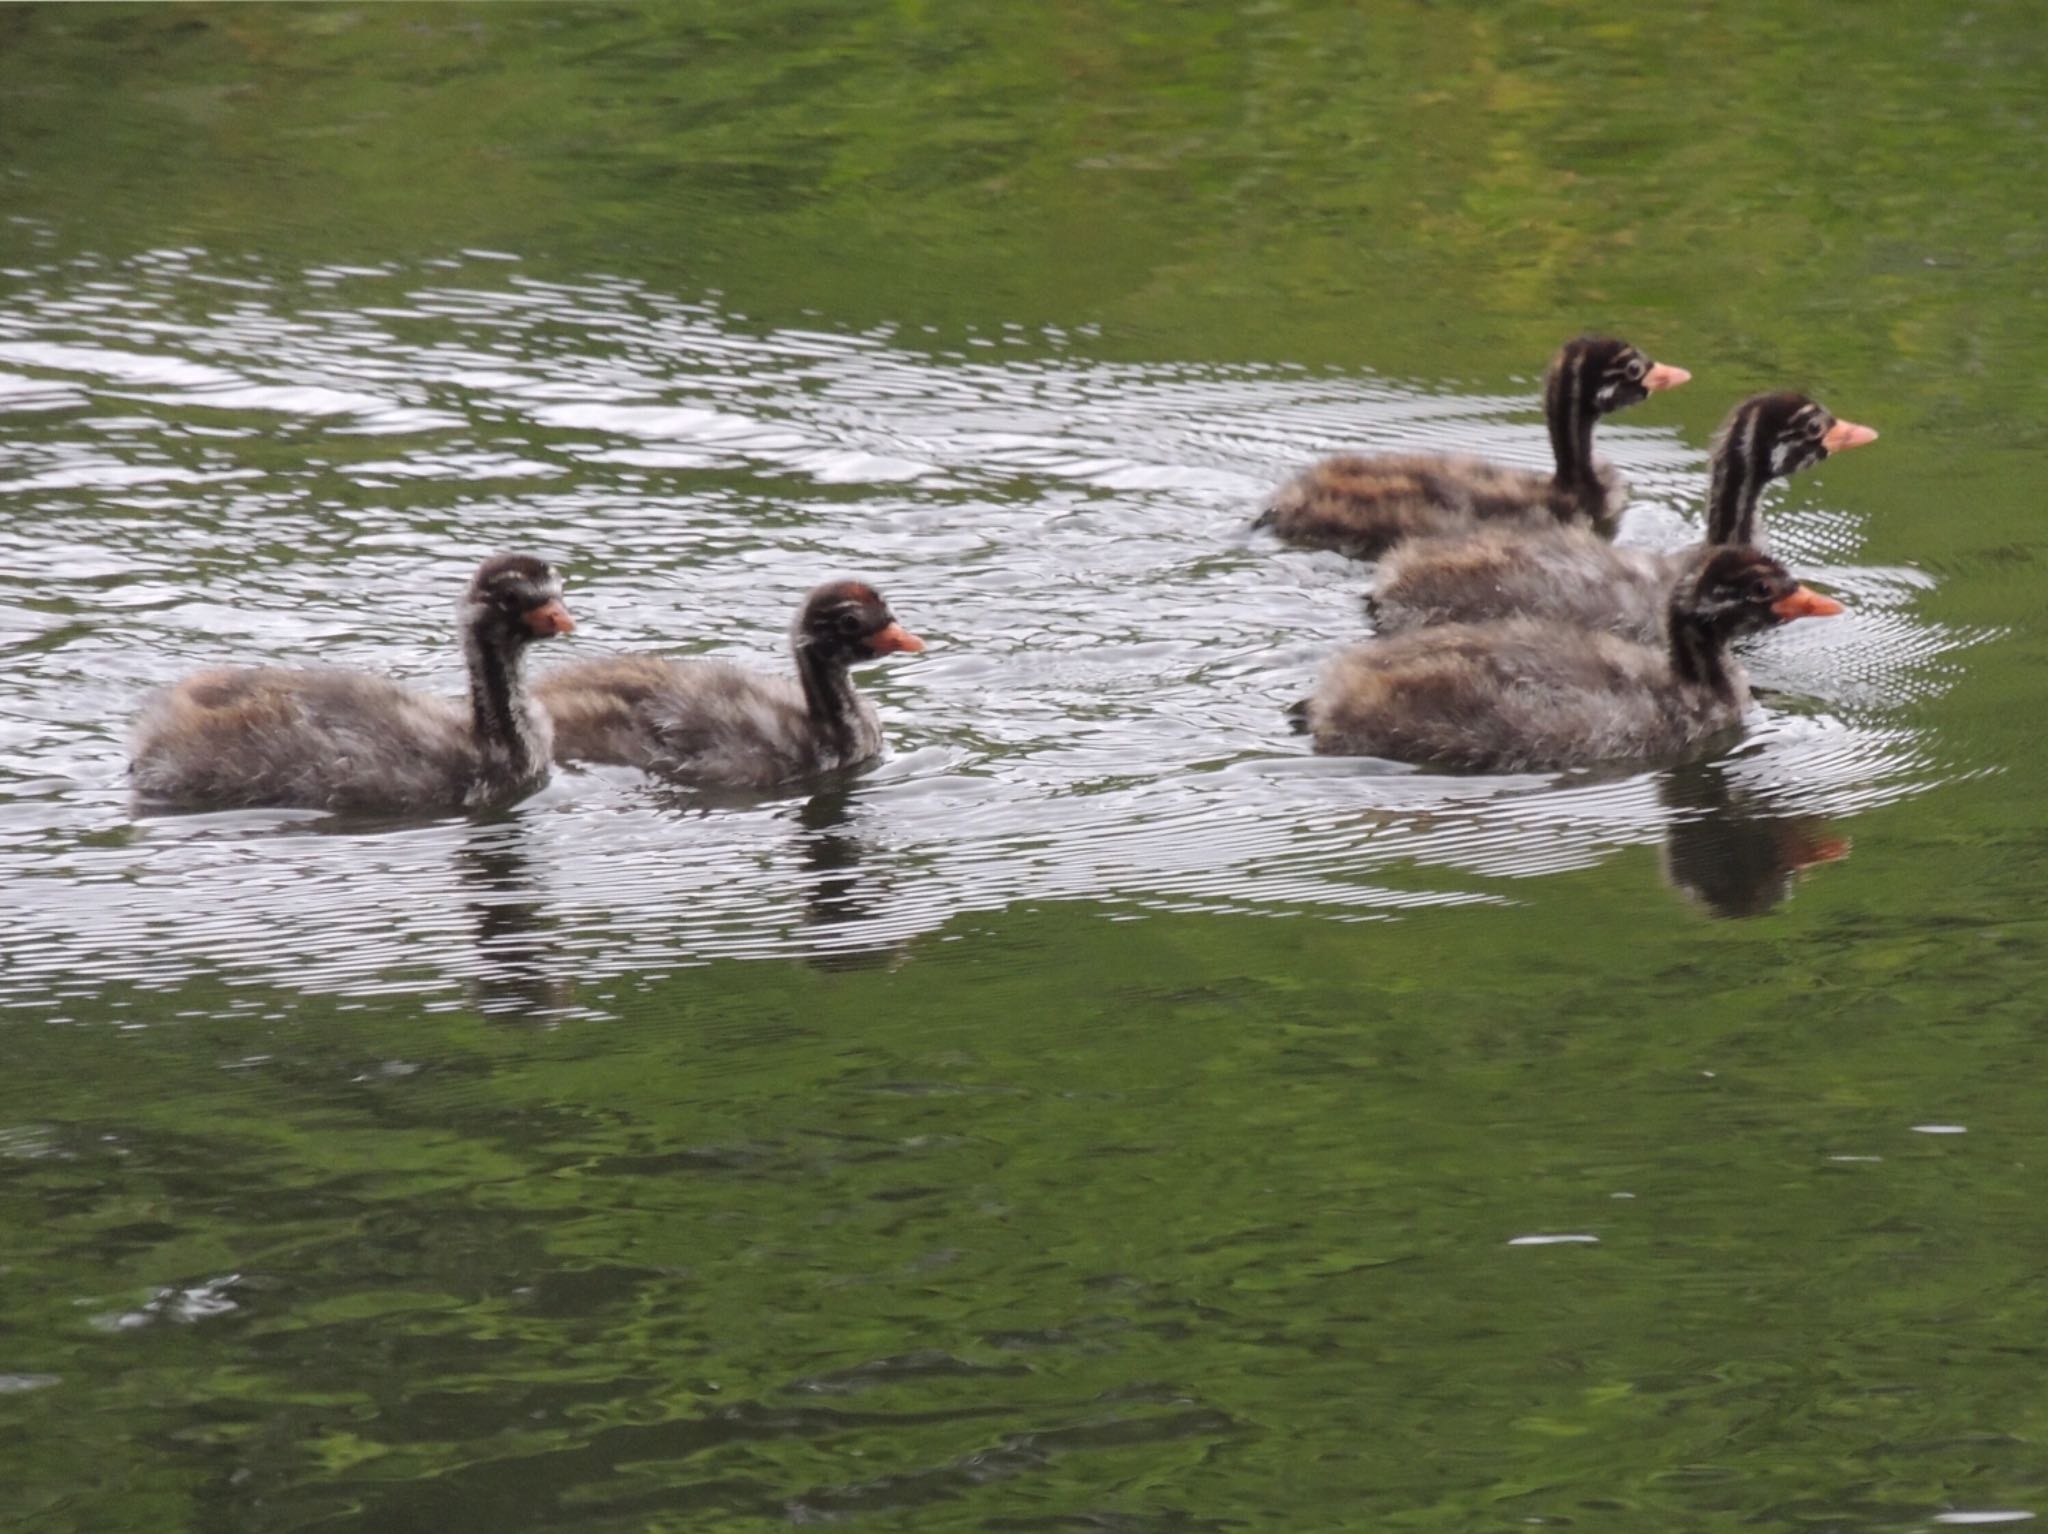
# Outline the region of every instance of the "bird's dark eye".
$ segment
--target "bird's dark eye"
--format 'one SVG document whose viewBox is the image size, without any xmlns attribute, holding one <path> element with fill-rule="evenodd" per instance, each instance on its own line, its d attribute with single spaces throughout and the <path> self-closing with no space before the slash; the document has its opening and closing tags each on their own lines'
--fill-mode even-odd
<svg viewBox="0 0 2048 1534">
<path fill-rule="evenodd" d="M 1808 419 L 1804 433 L 1808 439 L 1817 441 L 1824 437 L 1828 428 L 1828 424 L 1818 417 Z"/>
<path fill-rule="evenodd" d="M 839 614 L 835 620 L 835 627 L 840 634 L 848 638 L 860 637 L 864 630 L 864 624 L 860 614 L 848 611 Z"/>
<path fill-rule="evenodd" d="M 1627 363 L 1627 378 L 1632 382 L 1638 382 L 1644 377 L 1648 369 L 1647 360 L 1639 356 L 1635 356 Z"/>
<path fill-rule="evenodd" d="M 1758 577 L 1750 583 L 1749 596 L 1751 600 L 1761 603 L 1775 600 L 1775 587 L 1768 577 Z"/>
</svg>

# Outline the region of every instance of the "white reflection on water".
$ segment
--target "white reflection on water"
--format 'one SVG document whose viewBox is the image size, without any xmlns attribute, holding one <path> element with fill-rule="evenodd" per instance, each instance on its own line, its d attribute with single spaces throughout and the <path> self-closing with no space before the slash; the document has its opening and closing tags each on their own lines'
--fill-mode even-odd
<svg viewBox="0 0 2048 1534">
<path fill-rule="evenodd" d="M 1778 552 L 1852 601 L 1853 617 L 1794 628 L 1761 644 L 1754 669 L 1776 696 L 1734 758 L 1680 775 L 1448 778 L 1306 756 L 1281 716 L 1331 644 L 1363 632 L 1360 569 L 1335 556 L 1283 551 L 1244 530 L 1263 493 L 1306 457 L 1338 447 L 1462 446 L 1533 465 L 1547 452 L 1529 397 L 1447 396 L 1285 370 L 1097 363 L 1061 337 L 1009 334 L 912 352 L 889 335 L 769 329 L 623 281 L 533 282 L 495 258 L 454 275 L 322 269 L 278 283 L 168 250 L 124 267 L 33 273 L 0 308 L 0 581 L 0 849 L 15 889 L 0 1003 L 58 1013 L 117 984 L 147 991 L 198 973 L 358 995 L 393 990 L 520 1010 L 576 1007 L 611 979 L 734 955 L 877 955 L 966 913 L 1078 897 L 1144 910 L 1311 912 L 1352 920 L 1515 898 L 1514 879 L 1597 864 L 1624 846 L 1664 843 L 1670 881 L 1717 912 L 1762 909 L 1781 897 L 1792 869 L 1846 849 L 1824 824 L 1927 786 L 1946 772 L 1895 714 L 1941 684 L 1964 636 L 1917 616 L 1918 572 L 1855 567 L 1856 518 L 1800 504 L 1772 519 Z M 123 781 L 123 727 L 145 689 L 204 661 L 333 661 L 456 690 L 449 604 L 481 552 L 526 546 L 562 563 L 580 621 L 579 648 L 702 650 L 779 668 L 786 617 L 806 588 L 834 572 L 874 579 L 931 651 L 866 673 L 894 747 L 879 770 L 816 794 L 713 805 L 614 774 L 570 775 L 503 820 L 361 829 L 272 812 L 132 820 Z M 1601 440 L 1636 485 L 1632 538 L 1684 540 L 1702 483 L 1703 455 L 1656 426 L 1617 424 Z"/>
</svg>

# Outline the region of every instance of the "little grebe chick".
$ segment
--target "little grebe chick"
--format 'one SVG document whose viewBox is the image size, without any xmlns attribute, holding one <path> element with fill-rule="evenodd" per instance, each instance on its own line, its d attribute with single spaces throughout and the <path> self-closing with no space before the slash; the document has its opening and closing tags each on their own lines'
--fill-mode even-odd
<svg viewBox="0 0 2048 1534">
<path fill-rule="evenodd" d="M 194 809 L 282 806 L 371 813 L 415 813 L 503 805 L 533 792 L 549 778 L 551 752 L 548 720 L 527 698 L 523 682 L 524 653 L 531 641 L 573 631 L 558 579 L 542 559 L 505 553 L 482 563 L 457 610 L 469 676 L 468 704 L 407 690 L 381 677 L 342 669 L 214 668 L 195 673 L 149 699 L 135 727 L 131 773 L 137 796 L 147 803 Z"/>
<path fill-rule="evenodd" d="M 836 581 L 816 588 L 803 603 L 790 634 L 797 676 L 769 677 L 716 660 L 675 660 L 646 656 L 600 658 L 551 670 L 536 680 L 535 694 L 552 716 L 557 760 L 631 766 L 675 781 L 758 789 L 872 759 L 883 748 L 880 726 L 872 705 L 853 688 L 849 667 L 894 652 L 921 652 L 924 643 L 900 625 L 875 589 L 856 581 Z"/>
<path fill-rule="evenodd" d="M 1377 568 L 1369 604 L 1378 633 L 1392 634 L 1438 624 L 1482 622 L 1519 615 L 1552 618 L 1654 644 L 1662 633 L 1670 585 L 1698 549 L 1662 550 L 1614 546 L 1581 527 L 1536 528 L 1489 527 L 1466 535 L 1415 539 L 1390 550 Z M 1878 437 L 1871 428 L 1835 418 L 1824 406 L 1800 393 L 1759 394 L 1739 404 L 1719 431 L 1712 454 L 1704 544 L 1746 546 L 1758 541 L 1760 499 L 1767 485 Z"/>
<path fill-rule="evenodd" d="M 1734 638 L 1793 619 L 1839 614 L 1841 605 L 1800 585 L 1777 562 L 1751 548 L 1698 550 L 1669 593 L 1666 641 L 1661 649 L 1558 621 L 1521 618 L 1496 623 L 1447 625 L 1354 646 L 1333 657 L 1305 706 L 1305 720 L 1317 753 L 1378 756 L 1442 768 L 1496 772 L 1571 767 L 1611 761 L 1677 759 L 1739 724 L 1750 697 L 1743 671 L 1727 652 Z"/>
<path fill-rule="evenodd" d="M 1553 360 L 1545 381 L 1545 413 L 1556 466 L 1552 474 L 1503 466 L 1474 456 L 1422 454 L 1336 455 L 1314 464 L 1279 489 L 1254 525 L 1269 528 L 1284 541 L 1304 547 L 1333 549 L 1355 558 L 1370 560 L 1406 538 L 1468 532 L 1497 522 L 1526 528 L 1580 523 L 1611 535 L 1626 499 L 1626 488 L 1614 470 L 1595 458 L 1592 435 L 1598 418 L 1686 382 L 1691 375 L 1682 368 L 1654 362 L 1637 348 L 1619 339 L 1588 337 L 1567 342 Z"/>
</svg>

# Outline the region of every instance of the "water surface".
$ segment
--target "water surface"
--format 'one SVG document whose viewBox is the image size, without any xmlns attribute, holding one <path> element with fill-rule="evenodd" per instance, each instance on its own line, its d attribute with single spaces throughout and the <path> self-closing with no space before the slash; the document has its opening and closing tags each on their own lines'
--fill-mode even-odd
<svg viewBox="0 0 2048 1534">
<path fill-rule="evenodd" d="M 471 262 L 463 276 L 313 272 L 274 298 L 250 278 L 221 294 L 189 257 L 165 252 L 26 285 L 0 349 L 32 403 L 11 487 L 29 513 L 6 551 L 25 583 L 14 821 L 39 892 L 17 1003 L 125 979 L 159 987 L 222 967 L 338 989 L 452 991 L 493 968 L 509 913 L 527 912 L 575 988 L 734 954 L 827 954 L 894 946 L 958 917 L 1036 899 L 1109 899 L 1136 909 L 1381 915 L 1423 904 L 1513 899 L 1500 882 L 1662 842 L 1705 814 L 1777 847 L 1781 829 L 1922 790 L 1957 768 L 1912 731 L 1899 706 L 1939 688 L 1966 636 L 1911 614 L 1929 580 L 1910 568 L 1855 567 L 1856 520 L 1822 506 L 1786 511 L 1774 528 L 1784 554 L 1857 601 L 1843 632 L 1786 630 L 1757 647 L 1758 680 L 1781 689 L 1738 754 L 1704 773 L 1455 778 L 1308 757 L 1283 716 L 1332 645 L 1364 636 L 1360 571 L 1341 557 L 1290 554 L 1246 530 L 1251 510 L 1308 446 L 1473 442 L 1536 463 L 1547 449 L 1525 398 L 1463 396 L 1273 370 L 1095 363 L 1062 338 L 924 355 L 880 337 L 741 327 L 711 304 L 683 305 L 629 282 L 537 283 Z M 875 579 L 933 644 L 927 659 L 875 672 L 894 747 L 882 768 L 815 793 L 724 803 L 649 786 L 630 773 L 573 774 L 503 820 L 368 833 L 296 811 L 136 819 L 125 784 L 123 722 L 140 692 L 221 656 L 361 665 L 456 689 L 446 611 L 479 547 L 541 549 L 569 573 L 586 647 L 716 652 L 782 668 L 782 629 L 807 585 L 840 572 Z M 1668 431 L 1623 423 L 1603 436 L 1636 485 L 1636 534 L 1683 541 L 1704 487 L 1700 456 Z"/>
<path fill-rule="evenodd" d="M 1554 7 L 863 13 L 757 8 L 16 8 L 0 17 L 0 852 L 10 891 L 0 948 L 4 1506 L 16 1526 L 59 1529 L 1258 1528 L 1928 1529 L 2039 1513 L 2039 861 L 2038 640 L 2040 38 L 2020 7 L 1604 12 Z M 1558 340 L 1587 326 L 1624 332 L 1696 379 L 1601 429 L 1636 492 L 1627 538 L 1667 546 L 1692 534 L 1713 426 L 1748 391 L 1802 386 L 1884 438 L 1773 493 L 1775 551 L 1851 608 L 1755 646 L 1761 707 L 1741 743 L 1683 769 L 1460 778 L 1309 756 L 1283 716 L 1331 646 L 1366 634 L 1358 568 L 1248 531 L 1263 494 L 1319 451 L 1452 445 L 1541 464 L 1537 376 Z M 543 657 L 647 649 L 779 668 L 795 602 L 827 575 L 870 578 L 931 649 L 863 671 L 891 745 L 874 770 L 786 794 L 721 800 L 578 772 L 505 814 L 381 825 L 287 812 L 138 816 L 122 779 L 125 723 L 149 687 L 215 660 L 350 664 L 453 690 L 452 599 L 481 553 L 505 546 L 557 560 L 581 629 Z"/>
</svg>

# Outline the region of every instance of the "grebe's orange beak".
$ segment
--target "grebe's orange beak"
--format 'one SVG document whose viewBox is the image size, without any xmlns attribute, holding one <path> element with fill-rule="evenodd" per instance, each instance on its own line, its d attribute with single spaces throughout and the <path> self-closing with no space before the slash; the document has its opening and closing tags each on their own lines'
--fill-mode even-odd
<svg viewBox="0 0 2048 1534">
<path fill-rule="evenodd" d="M 867 644 L 870 653 L 877 656 L 894 652 L 917 653 L 924 651 L 925 645 L 922 639 L 904 629 L 901 624 L 892 620 L 887 626 L 868 637 Z"/>
<path fill-rule="evenodd" d="M 547 637 L 574 632 L 575 621 L 558 597 L 526 611 L 522 620 L 536 637 Z"/>
<path fill-rule="evenodd" d="M 1783 620 L 1811 617 L 1827 617 L 1841 614 L 1845 609 L 1841 603 L 1802 586 L 1772 604 L 1772 612 Z"/>
<path fill-rule="evenodd" d="M 1830 454 L 1867 444 L 1877 439 L 1878 433 L 1872 428 L 1848 421 L 1839 421 L 1824 435 L 1823 444 Z"/>
</svg>

